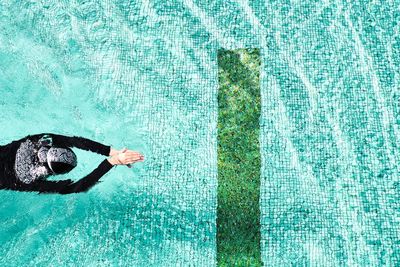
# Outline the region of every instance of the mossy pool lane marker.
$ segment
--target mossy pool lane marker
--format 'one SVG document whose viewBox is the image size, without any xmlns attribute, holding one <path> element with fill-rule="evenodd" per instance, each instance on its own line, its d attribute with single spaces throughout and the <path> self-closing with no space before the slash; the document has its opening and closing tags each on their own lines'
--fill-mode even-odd
<svg viewBox="0 0 400 267">
<path fill-rule="evenodd" d="M 260 178 L 261 162 L 259 140 L 259 120 L 261 109 L 261 101 L 259 81 L 261 60 L 259 49 L 245 49 L 227 50 L 219 49 L 218 54 L 218 79 L 219 83 L 218 98 L 218 196 L 217 219 L 217 258 L 218 266 L 261 266 L 260 239 Z"/>
</svg>

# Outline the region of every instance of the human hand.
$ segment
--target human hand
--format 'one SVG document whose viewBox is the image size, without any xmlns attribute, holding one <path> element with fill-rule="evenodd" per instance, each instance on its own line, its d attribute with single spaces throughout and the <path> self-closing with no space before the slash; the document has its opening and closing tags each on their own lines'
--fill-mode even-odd
<svg viewBox="0 0 400 267">
<path fill-rule="evenodd" d="M 130 169 L 131 167 L 131 165 L 129 164 L 137 162 L 144 161 L 144 156 L 142 155 L 138 152 L 129 150 L 125 148 L 123 148 L 118 154 L 114 154 L 110 159 L 109 157 L 109 162 L 113 165 L 127 165 Z"/>
<path fill-rule="evenodd" d="M 120 150 L 115 149 L 111 147 L 110 150 L 109 156 L 113 156 L 118 154 L 122 152 L 125 148 Z"/>
</svg>

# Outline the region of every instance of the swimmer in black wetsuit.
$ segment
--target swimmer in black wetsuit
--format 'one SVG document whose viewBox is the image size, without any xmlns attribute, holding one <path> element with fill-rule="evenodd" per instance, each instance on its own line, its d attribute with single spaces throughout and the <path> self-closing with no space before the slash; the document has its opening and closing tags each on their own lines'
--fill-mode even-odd
<svg viewBox="0 0 400 267">
<path fill-rule="evenodd" d="M 54 193 L 65 194 L 83 192 L 87 191 L 98 182 L 100 178 L 110 170 L 115 165 L 126 165 L 131 168 L 130 164 L 144 160 L 144 156 L 137 152 L 125 149 L 121 150 L 116 150 L 109 146 L 81 137 L 72 137 L 48 133 L 41 133 L 43 134 L 30 135 L 0 147 L 0 189 L 5 189 L 21 191 L 37 191 L 40 193 Z M 103 160 L 96 169 L 81 179 L 75 182 L 71 180 L 46 180 L 47 176 L 67 173 L 73 169 L 77 164 L 77 159 L 75 154 L 69 147 L 74 147 L 111 157 Z"/>
</svg>

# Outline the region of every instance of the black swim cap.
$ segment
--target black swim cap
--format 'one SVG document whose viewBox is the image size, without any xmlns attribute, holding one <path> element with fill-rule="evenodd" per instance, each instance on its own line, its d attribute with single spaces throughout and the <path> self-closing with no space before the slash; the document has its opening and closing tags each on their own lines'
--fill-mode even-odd
<svg viewBox="0 0 400 267">
<path fill-rule="evenodd" d="M 68 172 L 72 170 L 77 164 L 77 158 L 74 152 L 69 148 L 60 148 L 52 147 L 48 150 L 47 155 L 47 162 L 49 167 L 54 174 L 63 174 Z"/>
</svg>

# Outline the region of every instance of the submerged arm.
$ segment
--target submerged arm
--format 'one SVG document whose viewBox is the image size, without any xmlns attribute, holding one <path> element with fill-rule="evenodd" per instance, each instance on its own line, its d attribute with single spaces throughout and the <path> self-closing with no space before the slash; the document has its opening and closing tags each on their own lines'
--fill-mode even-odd
<svg viewBox="0 0 400 267">
<path fill-rule="evenodd" d="M 114 166 L 106 159 L 101 162 L 99 166 L 90 173 L 83 178 L 75 182 L 69 179 L 67 180 L 54 181 L 42 180 L 38 180 L 28 185 L 24 189 L 24 191 L 37 191 L 40 193 L 53 193 L 66 194 L 84 192 L 88 191 L 92 187 L 98 182 L 100 178 L 110 170 Z"/>
</svg>

